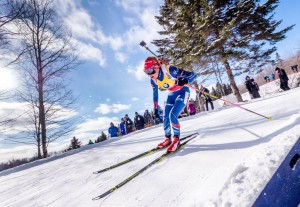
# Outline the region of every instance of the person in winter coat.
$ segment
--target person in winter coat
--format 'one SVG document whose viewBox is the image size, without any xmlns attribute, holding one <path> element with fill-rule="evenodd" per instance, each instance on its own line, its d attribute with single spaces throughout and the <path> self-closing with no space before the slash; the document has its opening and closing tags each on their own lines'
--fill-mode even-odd
<svg viewBox="0 0 300 207">
<path fill-rule="evenodd" d="M 294 65 L 292 66 L 291 67 L 292 71 L 296 73 L 298 72 L 298 67 L 297 69 L 298 65 Z"/>
<path fill-rule="evenodd" d="M 120 126 L 120 130 L 122 134 L 122 135 L 126 135 L 125 122 L 124 118 L 121 118 L 121 122 L 119 126 Z"/>
<path fill-rule="evenodd" d="M 255 79 L 250 79 L 249 75 L 248 77 L 247 75 L 246 78 L 244 79 L 246 79 L 245 83 L 244 83 L 248 91 L 251 98 L 251 99 L 260 98 L 259 90 L 259 86 L 258 85 L 254 80 Z"/>
<path fill-rule="evenodd" d="M 155 57 L 148 57 L 144 63 L 144 71 L 148 76 L 153 89 L 153 93 L 154 111 L 155 117 L 157 117 L 158 111 L 158 90 L 169 91 L 164 110 L 163 119 L 163 124 L 165 135 L 165 140 L 157 145 L 160 148 L 168 147 L 167 151 L 171 152 L 176 150 L 180 142 L 180 125 L 178 119 L 179 114 L 183 110 L 187 103 L 190 93 L 189 87 L 187 85 L 191 83 L 195 80 L 197 76 L 195 73 L 181 69 L 169 64 L 166 60 L 162 58 L 158 59 Z M 173 140 L 171 140 L 172 132 L 172 128 L 174 133 Z"/>
<path fill-rule="evenodd" d="M 148 110 L 145 110 L 144 114 L 144 118 L 145 126 L 147 127 L 152 125 L 153 120 L 151 115 Z"/>
<path fill-rule="evenodd" d="M 280 88 L 285 91 L 287 90 L 291 90 L 290 89 L 288 85 L 288 81 L 289 79 L 284 69 L 280 69 L 279 67 L 276 67 L 275 71 L 278 75 L 280 80 Z"/>
<path fill-rule="evenodd" d="M 145 124 L 143 116 L 139 115 L 138 112 L 135 112 L 135 114 L 134 123 L 137 130 L 143 129 Z"/>
<path fill-rule="evenodd" d="M 108 131 L 112 138 L 113 137 L 117 137 L 118 135 L 118 128 L 115 126 L 114 125 L 111 121 L 110 126 L 108 130 Z"/>
<path fill-rule="evenodd" d="M 267 75 L 263 78 L 267 81 L 265 82 L 269 82 L 271 78 L 269 77 L 271 76 Z"/>
<path fill-rule="evenodd" d="M 273 80 L 275 80 L 275 76 L 276 77 L 274 73 L 271 74 Z"/>
<path fill-rule="evenodd" d="M 157 124 L 163 123 L 163 111 L 162 109 L 158 104 L 157 108 L 158 109 L 154 111 L 153 120 L 154 118 L 154 123 Z"/>
<path fill-rule="evenodd" d="M 132 132 L 133 130 L 133 124 L 132 120 L 128 117 L 128 114 L 126 114 L 124 118 L 125 122 L 126 133 L 128 134 Z"/>
<path fill-rule="evenodd" d="M 190 100 L 189 99 L 187 106 L 187 110 L 190 116 L 191 115 L 195 115 L 196 113 L 196 107 L 194 103 Z"/>
<path fill-rule="evenodd" d="M 206 110 L 209 111 L 208 104 L 209 103 L 210 103 L 212 111 L 213 109 L 214 111 L 214 107 L 211 97 L 208 95 L 206 94 L 209 94 L 209 90 L 201 85 L 200 92 L 199 96 L 203 95 L 205 100 Z"/>
</svg>

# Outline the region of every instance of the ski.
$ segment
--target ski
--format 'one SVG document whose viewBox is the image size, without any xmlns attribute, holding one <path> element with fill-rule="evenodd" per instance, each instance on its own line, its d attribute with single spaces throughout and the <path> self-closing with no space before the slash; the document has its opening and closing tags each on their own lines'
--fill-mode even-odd
<svg viewBox="0 0 300 207">
<path fill-rule="evenodd" d="M 93 198 L 92 200 L 98 200 L 103 198 L 112 193 L 139 175 L 148 169 L 152 166 L 158 163 L 170 155 L 178 151 L 182 148 L 190 141 L 195 138 L 198 133 L 194 133 L 193 135 L 189 135 L 191 138 L 180 144 L 177 149 L 173 152 L 168 152 L 168 151 L 159 157 L 157 158 L 147 165 L 121 182 L 104 193 L 98 196 Z M 186 137 L 185 139 L 187 139 Z"/>
<path fill-rule="evenodd" d="M 141 158 L 142 157 L 150 155 L 164 148 L 157 148 L 157 147 L 142 153 L 133 157 L 118 163 L 103 169 L 98 171 L 93 172 L 93 174 L 99 174 L 110 170 L 118 167 L 125 164 L 137 159 Z M 180 139 L 180 141 L 182 141 L 199 133 L 194 133 L 189 135 L 188 135 Z"/>
</svg>

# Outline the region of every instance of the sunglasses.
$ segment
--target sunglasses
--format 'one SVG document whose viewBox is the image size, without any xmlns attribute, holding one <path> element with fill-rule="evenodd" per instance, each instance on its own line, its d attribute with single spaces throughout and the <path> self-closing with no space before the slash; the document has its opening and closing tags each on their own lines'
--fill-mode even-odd
<svg viewBox="0 0 300 207">
<path fill-rule="evenodd" d="M 152 75 L 156 73 L 155 68 L 156 67 L 152 66 L 151 67 L 144 71 L 147 75 Z"/>
</svg>

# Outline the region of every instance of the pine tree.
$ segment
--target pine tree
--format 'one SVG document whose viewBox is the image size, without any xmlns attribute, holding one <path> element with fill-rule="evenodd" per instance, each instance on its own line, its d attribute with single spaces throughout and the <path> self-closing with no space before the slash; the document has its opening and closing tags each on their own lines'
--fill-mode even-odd
<svg viewBox="0 0 300 207">
<path fill-rule="evenodd" d="M 278 52 L 276 52 L 276 56 L 275 59 L 276 57 L 275 61 L 275 65 L 277 65 L 279 67 L 283 67 L 283 58 L 282 60 Z"/>
<path fill-rule="evenodd" d="M 164 5 L 160 7 L 160 14 L 156 18 L 158 22 L 164 30 L 159 32 L 161 35 L 165 35 L 165 39 L 154 40 L 153 43 L 159 48 L 159 52 L 168 56 L 174 60 L 176 64 L 183 66 L 195 66 L 200 62 L 204 62 L 212 57 L 216 60 L 223 64 L 230 82 L 231 87 L 238 101 L 243 101 L 234 79 L 234 75 L 232 69 L 233 62 L 240 61 L 248 62 L 249 67 L 258 68 L 265 63 L 270 61 L 270 55 L 276 51 L 275 43 L 284 39 L 286 32 L 292 29 L 294 25 L 285 28 L 279 31 L 276 31 L 281 23 L 281 21 L 274 20 L 274 11 L 279 4 L 279 0 L 267 0 L 260 3 L 263 0 L 202 0 L 198 1 L 192 0 L 165 0 Z"/>
<path fill-rule="evenodd" d="M 222 86 L 224 93 L 225 96 L 231 94 L 232 92 L 232 88 L 231 90 L 230 84 L 224 84 L 222 85 L 223 87 Z"/>
<path fill-rule="evenodd" d="M 102 131 L 101 135 L 97 137 L 97 140 L 96 138 L 95 143 L 97 143 L 107 140 L 107 135 Z"/>
<path fill-rule="evenodd" d="M 212 90 L 211 94 L 218 97 L 218 94 L 215 88 L 213 87 L 212 86 Z"/>
<path fill-rule="evenodd" d="M 68 151 L 82 147 L 81 146 L 81 142 L 74 136 L 72 140 L 71 139 L 71 143 L 67 150 Z"/>
<path fill-rule="evenodd" d="M 216 88 L 216 93 L 218 98 L 221 98 L 223 94 L 226 95 L 221 91 L 223 90 L 222 85 L 218 82 L 217 81 Z"/>
</svg>

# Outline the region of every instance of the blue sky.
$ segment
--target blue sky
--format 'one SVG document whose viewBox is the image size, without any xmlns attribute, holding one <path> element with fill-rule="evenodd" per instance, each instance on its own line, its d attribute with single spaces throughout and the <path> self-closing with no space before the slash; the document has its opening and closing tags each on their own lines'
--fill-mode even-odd
<svg viewBox="0 0 300 207">
<path fill-rule="evenodd" d="M 152 109 L 153 105 L 152 100 L 152 91 L 149 80 L 143 73 L 143 60 L 151 54 L 139 45 L 140 40 L 144 40 L 153 51 L 156 51 L 154 46 L 149 43 L 154 39 L 159 39 L 157 32 L 161 28 L 155 21 L 154 15 L 158 14 L 160 0 L 55 0 L 57 11 L 62 18 L 66 26 L 72 31 L 74 41 L 78 46 L 78 52 L 82 64 L 71 73 L 69 77 L 72 81 L 69 87 L 79 99 L 80 107 L 76 114 L 84 118 L 83 123 L 79 124 L 75 132 L 67 138 L 58 142 L 53 145 L 53 149 L 59 149 L 62 143 L 68 143 L 71 136 L 75 135 L 80 139 L 86 140 L 90 138 L 95 139 L 100 132 L 107 129 L 111 121 L 117 123 L 127 112 L 132 119 L 136 110 L 141 113 L 146 109 Z M 300 5 L 300 1 L 290 0 L 283 0 L 279 5 L 276 12 L 275 19 L 283 19 L 282 28 L 300 22 L 300 15 L 297 15 Z M 300 28 L 297 24 L 292 31 L 288 32 L 287 37 L 285 40 L 277 44 L 279 54 L 283 57 L 289 56 L 300 48 Z M 2 84 L 2 89 L 9 89 L 13 90 L 18 87 L 19 77 L 15 71 L 6 69 L 0 69 L 0 80 Z M 16 147 L 22 146 L 7 144 L 0 142 L 0 149 L 3 152 L 14 154 Z M 160 93 L 160 105 L 162 105 L 167 93 Z M 4 107 L 5 103 L 2 103 L 2 111 Z M 15 106 L 20 107 L 17 103 Z"/>
</svg>

